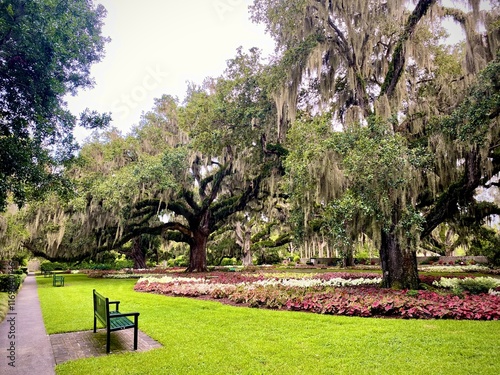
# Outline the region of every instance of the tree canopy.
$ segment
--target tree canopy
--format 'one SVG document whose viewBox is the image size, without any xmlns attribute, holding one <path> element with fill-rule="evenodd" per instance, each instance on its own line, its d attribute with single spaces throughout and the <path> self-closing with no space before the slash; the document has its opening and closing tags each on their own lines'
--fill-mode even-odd
<svg viewBox="0 0 500 375">
<path fill-rule="evenodd" d="M 379 246 L 385 286 L 417 288 L 418 284 L 415 254 L 420 239 L 426 237 L 438 224 L 479 210 L 474 198 L 475 189 L 497 173 L 495 154 L 498 136 L 497 88 L 498 4 L 490 12 L 480 8 L 480 1 L 462 1 L 463 8 L 450 8 L 435 0 L 414 1 L 414 7 L 403 1 L 333 1 L 323 2 L 300 0 L 285 2 L 270 0 L 254 0 L 253 19 L 265 24 L 282 52 L 280 66 L 284 79 L 275 99 L 278 107 L 280 133 L 288 135 L 290 153 L 287 164 L 295 210 L 303 217 L 297 224 L 304 226 L 320 215 L 326 218 L 317 227 L 328 233 L 335 246 L 350 250 L 360 233 L 366 234 Z M 449 46 L 441 39 L 446 34 L 441 22 L 450 18 L 463 28 L 466 38 L 465 45 Z M 478 221 L 492 211 L 483 206 Z"/>
<path fill-rule="evenodd" d="M 127 137 L 113 129 L 83 147 L 78 162 L 66 172 L 73 177 L 79 194 L 70 201 L 38 206 L 32 211 L 33 235 L 26 243 L 32 250 L 51 258 L 73 258 L 117 248 L 143 234 L 160 236 L 165 240 L 184 242 L 190 246 L 190 271 L 206 271 L 206 249 L 209 235 L 222 227 L 234 213 L 244 210 L 249 202 L 259 197 L 279 163 L 275 153 L 267 151 L 275 119 L 272 104 L 261 81 L 264 73 L 258 50 L 253 48 L 249 53 L 238 52 L 236 57 L 228 62 L 228 67 L 224 75 L 216 79 L 207 79 L 203 86 L 190 86 L 184 105 L 179 104 L 177 99 L 166 95 L 156 101 L 155 108 L 144 116 L 141 124 Z M 43 210 L 56 211 L 56 228 L 50 229 L 56 240 L 47 242 L 46 224 L 37 219 Z M 83 252 L 81 240 L 87 238 L 94 242 Z"/>
<path fill-rule="evenodd" d="M 102 5 L 94 6 L 91 0 L 51 1 L 1 0 L 0 5 L 0 204 L 0 209 L 4 210 L 10 193 L 17 204 L 21 204 L 47 190 L 64 187 L 59 178 L 60 165 L 74 155 L 76 148 L 72 133 L 77 119 L 65 108 L 64 95 L 76 93 L 78 89 L 93 86 L 89 68 L 103 57 L 106 38 L 101 35 L 101 28 L 106 12 Z M 81 125 L 89 127 L 102 127 L 109 119 L 109 115 L 100 115 L 89 110 L 81 115 Z"/>
<path fill-rule="evenodd" d="M 23 245 L 51 259 L 73 259 L 127 246 L 138 250 L 146 235 L 190 245 L 189 271 L 205 271 L 208 242 L 227 247 L 230 255 L 238 245 L 247 264 L 251 264 L 251 252 L 293 241 L 298 249 L 333 249 L 350 264 L 354 247 L 361 239 L 378 247 L 386 287 L 419 288 L 416 252 L 422 246 L 433 247 L 448 236 L 435 232 L 452 230 L 464 244 L 467 239 L 472 248 L 493 248 L 499 237 L 483 226 L 485 219 L 499 212 L 497 203 L 478 200 L 478 189 L 495 188 L 499 169 L 500 62 L 499 58 L 500 10 L 496 2 L 470 0 L 456 1 L 456 7 L 440 0 L 396 1 L 372 1 L 254 0 L 251 10 L 253 21 L 263 23 L 278 45 L 271 62 L 264 62 L 257 48 L 244 53 L 240 48 L 221 77 L 209 77 L 200 85 L 190 84 L 184 103 L 165 94 L 126 137 L 114 128 L 97 135 L 83 147 L 75 164 L 64 170 L 75 196 L 52 195 L 23 211 L 28 230 Z M 444 21 L 451 20 L 463 31 L 465 40 L 455 46 L 447 42 Z"/>
</svg>

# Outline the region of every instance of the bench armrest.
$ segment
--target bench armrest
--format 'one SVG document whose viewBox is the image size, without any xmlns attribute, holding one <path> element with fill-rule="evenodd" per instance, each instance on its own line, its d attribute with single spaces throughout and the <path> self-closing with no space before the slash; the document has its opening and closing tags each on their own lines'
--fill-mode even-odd
<svg viewBox="0 0 500 375">
<path fill-rule="evenodd" d="M 108 305 L 114 304 L 115 306 L 115 310 L 118 311 L 119 311 L 119 307 L 120 301 L 110 301 L 109 300 Z"/>
<path fill-rule="evenodd" d="M 112 318 L 119 317 L 134 316 L 136 317 L 140 315 L 140 313 L 138 312 L 131 312 L 129 313 L 122 313 L 112 314 L 111 316 Z"/>
</svg>

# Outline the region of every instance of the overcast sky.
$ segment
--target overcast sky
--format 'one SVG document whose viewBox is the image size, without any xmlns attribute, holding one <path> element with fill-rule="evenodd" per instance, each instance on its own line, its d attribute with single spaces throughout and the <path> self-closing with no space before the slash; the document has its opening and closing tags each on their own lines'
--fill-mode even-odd
<svg viewBox="0 0 500 375">
<path fill-rule="evenodd" d="M 264 32 L 264 27 L 250 22 L 248 8 L 252 1 L 244 0 L 93 0 L 104 5 L 108 12 L 103 29 L 103 35 L 111 37 L 111 42 L 106 45 L 106 55 L 100 63 L 94 65 L 91 71 L 96 83 L 93 89 L 82 91 L 75 97 L 67 97 L 69 108 L 76 116 L 86 108 L 103 112 L 112 112 L 112 125 L 122 129 L 126 133 L 132 125 L 139 123 L 142 113 L 153 109 L 154 99 L 168 93 L 183 99 L 187 88 L 186 81 L 202 83 L 203 79 L 209 76 L 215 77 L 220 75 L 226 67 L 226 61 L 234 57 L 239 46 L 247 50 L 252 47 L 260 47 L 266 55 L 273 51 L 274 43 Z M 80 141 L 88 134 L 78 129 L 75 134 Z"/>
<path fill-rule="evenodd" d="M 111 112 L 113 120 L 112 125 L 126 132 L 134 125 L 139 123 L 142 113 L 151 110 L 154 104 L 154 99 L 166 94 L 174 95 L 182 100 L 185 95 L 188 81 L 201 84 L 205 77 L 218 77 L 226 67 L 226 61 L 234 57 L 239 46 L 247 50 L 252 47 L 260 47 L 266 56 L 274 51 L 274 43 L 264 31 L 264 26 L 252 23 L 249 18 L 248 7 L 253 0 L 93 0 L 104 5 L 108 12 L 103 29 L 103 35 L 110 37 L 112 41 L 106 45 L 106 54 L 103 61 L 93 66 L 91 72 L 96 82 L 94 89 L 82 91 L 75 97 L 67 97 L 69 108 L 76 116 L 86 108 L 100 112 Z M 88 133 L 78 129 L 74 132 L 78 140 L 82 141 Z M 481 0 L 481 4 L 487 4 L 490 0 Z M 460 35 L 453 32 L 455 38 Z M 453 4 L 451 0 L 445 2 Z"/>
</svg>

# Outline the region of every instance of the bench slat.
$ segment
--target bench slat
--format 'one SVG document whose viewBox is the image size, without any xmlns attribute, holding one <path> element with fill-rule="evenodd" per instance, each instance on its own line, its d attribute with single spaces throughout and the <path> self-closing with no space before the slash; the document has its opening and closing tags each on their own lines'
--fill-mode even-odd
<svg viewBox="0 0 500 375">
<path fill-rule="evenodd" d="M 132 321 L 125 317 L 121 317 L 113 318 L 111 315 L 110 320 L 110 329 L 113 330 L 118 330 L 123 329 L 132 328 L 134 327 L 134 323 Z"/>
</svg>

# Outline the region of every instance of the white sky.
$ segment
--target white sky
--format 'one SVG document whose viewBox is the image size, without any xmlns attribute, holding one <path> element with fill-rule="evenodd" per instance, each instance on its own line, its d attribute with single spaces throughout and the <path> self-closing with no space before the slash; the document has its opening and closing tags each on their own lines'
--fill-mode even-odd
<svg viewBox="0 0 500 375">
<path fill-rule="evenodd" d="M 269 36 L 264 33 L 264 26 L 251 23 L 247 7 L 253 2 L 249 0 L 93 0 L 101 4 L 108 10 L 102 34 L 113 39 L 106 46 L 106 55 L 102 61 L 92 67 L 91 73 L 96 82 L 93 89 L 79 92 L 77 97 L 67 97 L 68 107 L 76 116 L 86 108 L 100 112 L 112 112 L 112 125 L 122 130 L 126 133 L 134 124 L 138 124 L 142 113 L 151 110 L 154 104 L 154 99 L 166 94 L 177 96 L 182 100 L 185 95 L 188 81 L 200 84 L 204 78 L 219 76 L 225 68 L 227 60 L 234 57 L 239 46 L 247 50 L 252 47 L 258 47 L 263 50 L 265 55 L 272 53 L 274 44 Z M 80 142 L 89 133 L 76 128 L 75 135 Z"/>
<path fill-rule="evenodd" d="M 201 84 L 205 77 L 218 77 L 225 69 L 227 60 L 234 57 L 239 46 L 247 50 L 252 47 L 260 47 L 266 56 L 274 51 L 274 43 L 264 31 L 264 26 L 252 23 L 249 18 L 248 7 L 253 0 L 94 0 L 94 3 L 101 3 L 108 10 L 102 34 L 112 39 L 106 46 L 106 54 L 103 60 L 92 67 L 91 73 L 95 80 L 95 88 L 79 92 L 77 97 L 67 97 L 68 107 L 74 115 L 78 115 L 86 108 L 100 112 L 111 112 L 113 120 L 111 125 L 120 129 L 125 133 L 134 125 L 139 123 L 142 113 L 152 110 L 154 99 L 166 94 L 177 96 L 181 101 L 185 95 L 188 81 Z M 81 129 L 75 129 L 75 135 L 78 141 L 82 141 L 89 133 Z M 490 0 L 481 0 L 482 5 Z"/>
</svg>

